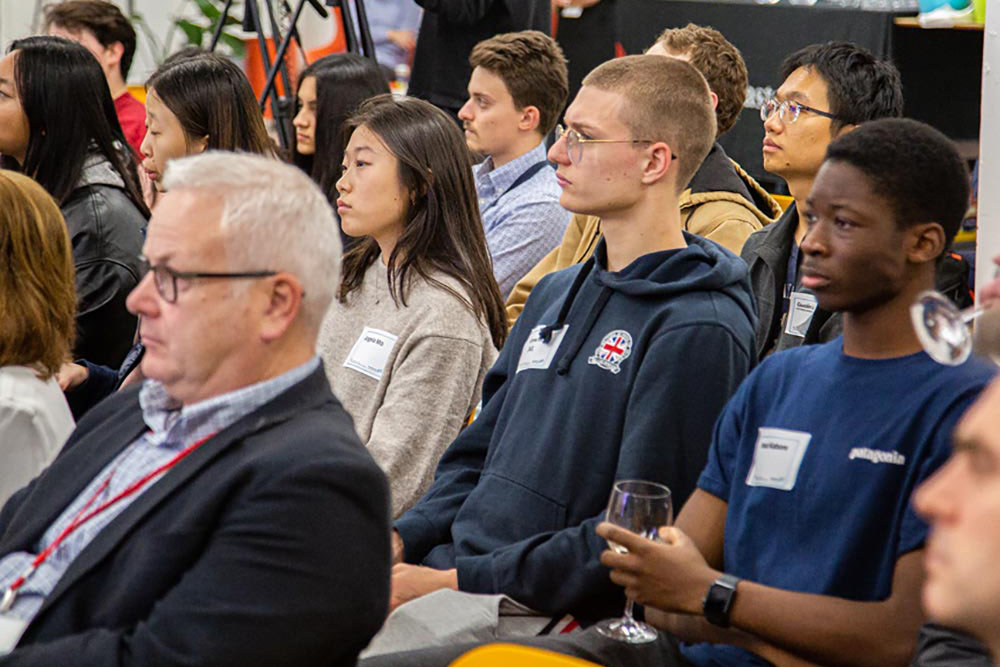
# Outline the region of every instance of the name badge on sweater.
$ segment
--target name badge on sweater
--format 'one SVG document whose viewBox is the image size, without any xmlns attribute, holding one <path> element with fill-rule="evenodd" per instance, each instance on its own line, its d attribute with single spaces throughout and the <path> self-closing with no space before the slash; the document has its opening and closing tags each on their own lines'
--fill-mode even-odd
<svg viewBox="0 0 1000 667">
<path fill-rule="evenodd" d="M 785 329 L 786 334 L 798 337 L 805 337 L 813 315 L 818 305 L 816 298 L 813 294 L 805 292 L 791 292 L 790 297 L 790 302 Z"/>
<path fill-rule="evenodd" d="M 541 331 L 545 328 L 544 324 L 533 328 L 527 340 L 524 344 L 518 364 L 516 373 L 529 369 L 548 369 L 560 346 L 565 334 L 568 329 L 568 324 L 558 330 L 553 331 L 548 342 L 543 341 L 540 337 Z"/>
<path fill-rule="evenodd" d="M 801 464 L 812 435 L 808 433 L 778 428 L 769 428 L 763 427 L 758 429 L 758 437 L 755 448 L 755 454 L 746 479 L 746 484 L 750 486 L 760 486 L 788 491 L 794 488 Z"/>
<path fill-rule="evenodd" d="M 357 371 L 378 380 L 383 376 L 385 365 L 399 336 L 366 326 L 351 350 L 343 366 Z"/>
<path fill-rule="evenodd" d="M 11 652 L 17 644 L 24 632 L 27 626 L 27 622 L 20 619 L 5 615 L 0 615 L 0 656 L 5 655 Z"/>
</svg>

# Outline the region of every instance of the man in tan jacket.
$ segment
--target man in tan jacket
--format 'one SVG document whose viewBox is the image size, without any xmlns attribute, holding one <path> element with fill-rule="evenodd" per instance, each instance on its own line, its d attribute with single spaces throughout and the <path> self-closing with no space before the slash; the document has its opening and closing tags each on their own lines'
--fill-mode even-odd
<svg viewBox="0 0 1000 667">
<path fill-rule="evenodd" d="M 754 180 L 726 155 L 717 142 L 680 197 L 683 230 L 714 240 L 738 255 L 747 236 L 770 222 L 781 213 L 780 207 Z M 717 139 L 735 124 L 743 105 L 747 87 L 747 69 L 739 51 L 716 30 L 690 24 L 683 28 L 665 30 L 646 54 L 678 57 L 688 61 L 706 77 L 716 103 Z M 507 301 L 508 325 L 513 326 L 534 286 L 546 275 L 589 259 L 601 235 L 599 217 L 576 214 L 571 220 L 560 245 L 540 261 L 514 288 Z"/>
</svg>

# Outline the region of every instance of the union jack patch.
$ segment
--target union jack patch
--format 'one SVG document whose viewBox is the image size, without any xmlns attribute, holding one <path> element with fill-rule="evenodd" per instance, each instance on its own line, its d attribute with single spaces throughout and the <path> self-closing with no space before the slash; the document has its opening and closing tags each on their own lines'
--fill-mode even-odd
<svg viewBox="0 0 1000 667">
<path fill-rule="evenodd" d="M 588 364 L 595 365 L 614 374 L 619 374 L 621 363 L 630 356 L 632 348 L 632 336 L 625 330 L 614 330 L 604 337 L 592 356 L 588 357 Z"/>
</svg>

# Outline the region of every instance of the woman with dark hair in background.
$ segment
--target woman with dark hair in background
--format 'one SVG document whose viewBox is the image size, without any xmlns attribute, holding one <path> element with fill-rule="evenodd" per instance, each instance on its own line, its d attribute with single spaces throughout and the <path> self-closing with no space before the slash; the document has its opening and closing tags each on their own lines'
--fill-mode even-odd
<svg viewBox="0 0 1000 667">
<path fill-rule="evenodd" d="M 147 134 L 142 146 L 143 161 L 142 166 L 158 191 L 162 191 L 161 181 L 168 162 L 173 159 L 210 150 L 242 151 L 270 156 L 275 156 L 274 144 L 267 134 L 261 113 L 250 84 L 242 70 L 227 58 L 210 53 L 194 54 L 170 59 L 149 78 L 146 85 Z"/>
<path fill-rule="evenodd" d="M 293 121 L 296 131 L 296 141 L 292 161 L 311 176 L 334 207 L 337 198 L 336 183 L 340 176 L 343 150 L 341 126 L 363 101 L 371 97 L 390 92 L 379 66 L 370 59 L 354 54 L 336 54 L 319 59 L 303 70 L 298 78 L 297 103 L 299 110 Z M 356 241 L 342 232 L 345 250 Z"/>
<path fill-rule="evenodd" d="M 345 233 L 364 239 L 345 255 L 339 296 L 328 312 L 316 344 L 335 392 L 354 419 L 358 434 L 389 477 L 394 517 L 413 505 L 428 487 L 441 454 L 458 434 L 479 400 L 482 380 L 507 336 L 503 303 L 493 276 L 463 133 L 444 112 L 421 100 L 383 95 L 368 100 L 344 125 L 350 139 L 345 149 L 337 204 Z"/>
<path fill-rule="evenodd" d="M 76 297 L 70 240 L 62 214 L 52 197 L 27 176 L 0 169 L 0 461 L 0 505 L 43 470 L 55 456 L 75 426 L 65 399 L 53 377 L 69 353 L 75 334 Z"/>
<path fill-rule="evenodd" d="M 169 160 L 209 150 L 241 151 L 275 156 L 274 145 L 268 136 L 250 84 L 243 72 L 229 59 L 198 49 L 186 49 L 173 55 L 151 76 L 146 85 L 147 132 L 142 144 L 143 168 L 157 191 L 161 191 L 161 180 Z M 95 404 L 118 388 L 141 359 L 142 349 L 140 344 L 135 346 L 125 367 L 84 362 L 65 365 L 59 375 L 59 382 L 67 393 L 74 416 L 78 419 Z"/>
<path fill-rule="evenodd" d="M 72 241 L 78 299 L 76 357 L 117 367 L 131 347 L 136 329 L 136 318 L 126 310 L 125 299 L 139 279 L 138 255 L 141 251 L 143 230 L 149 214 L 144 203 L 133 158 L 121 130 L 103 71 L 91 53 L 83 46 L 62 38 L 35 37 L 14 41 L 0 63 L 0 165 L 32 177 L 58 202 Z"/>
</svg>

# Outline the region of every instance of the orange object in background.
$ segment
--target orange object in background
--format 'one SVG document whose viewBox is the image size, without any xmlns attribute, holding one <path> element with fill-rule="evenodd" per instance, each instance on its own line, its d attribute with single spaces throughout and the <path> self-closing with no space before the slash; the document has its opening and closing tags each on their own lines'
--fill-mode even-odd
<svg viewBox="0 0 1000 667">
<path fill-rule="evenodd" d="M 259 99 L 266 82 L 267 72 L 260 51 L 258 38 L 244 38 L 245 48 L 245 60 L 244 69 L 255 95 Z M 285 55 L 285 61 L 289 75 L 294 85 L 295 80 L 302 58 L 296 40 L 289 45 Z M 269 57 L 272 62 L 277 48 L 272 38 L 267 38 L 265 42 Z M 276 89 L 279 95 L 285 96 L 284 86 L 280 70 L 276 77 Z M 264 112 L 264 117 L 269 119 L 273 117 L 270 108 L 270 100 L 268 100 Z M 295 94 L 292 90 L 289 94 Z"/>
</svg>

